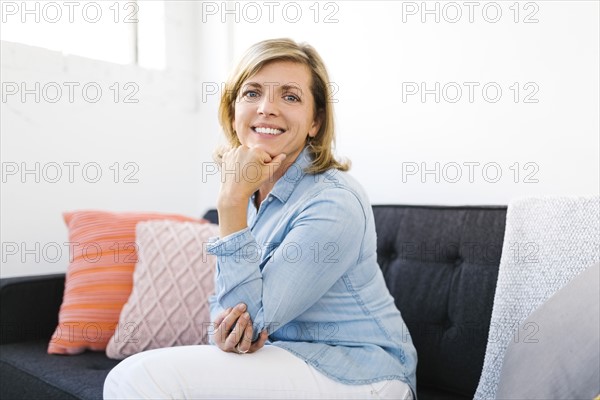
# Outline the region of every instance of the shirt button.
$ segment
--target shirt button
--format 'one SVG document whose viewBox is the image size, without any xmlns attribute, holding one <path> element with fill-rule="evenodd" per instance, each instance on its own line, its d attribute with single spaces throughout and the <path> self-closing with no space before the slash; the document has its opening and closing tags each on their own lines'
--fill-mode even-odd
<svg viewBox="0 0 600 400">
<path fill-rule="evenodd" d="M 274 199 L 271 197 L 269 197 L 268 200 L 270 202 Z"/>
</svg>

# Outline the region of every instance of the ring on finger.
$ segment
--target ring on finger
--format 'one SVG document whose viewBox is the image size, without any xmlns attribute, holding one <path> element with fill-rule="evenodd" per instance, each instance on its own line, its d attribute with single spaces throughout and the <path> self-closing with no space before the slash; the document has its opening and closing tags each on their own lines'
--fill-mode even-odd
<svg viewBox="0 0 600 400">
<path fill-rule="evenodd" d="M 248 352 L 249 350 L 250 349 L 245 350 L 241 350 L 239 346 L 239 342 L 235 347 L 236 352 L 239 354 L 244 354 Z"/>
</svg>

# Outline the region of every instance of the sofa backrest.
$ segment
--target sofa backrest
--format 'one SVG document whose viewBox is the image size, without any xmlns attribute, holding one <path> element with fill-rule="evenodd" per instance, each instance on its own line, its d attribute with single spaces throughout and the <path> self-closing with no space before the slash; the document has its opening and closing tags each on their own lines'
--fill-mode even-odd
<svg viewBox="0 0 600 400">
<path fill-rule="evenodd" d="M 506 207 L 446 207 L 424 206 L 378 205 L 373 207 L 377 234 L 378 261 L 389 289 L 408 327 L 418 354 L 417 381 L 420 390 L 427 388 L 436 392 L 447 392 L 471 398 L 475 392 L 481 372 L 485 353 L 505 227 Z"/>
<path fill-rule="evenodd" d="M 446 393 L 448 398 L 472 398 L 476 390 L 483 365 L 505 228 L 506 207 L 450 207 L 428 206 L 374 205 L 373 209 L 377 234 L 378 261 L 389 289 L 408 327 L 418 355 L 417 381 L 420 398 L 437 397 Z M 216 210 L 211 210 L 203 217 L 215 223 L 218 219 Z M 431 396 L 422 396 L 422 392 L 429 392 Z"/>
</svg>

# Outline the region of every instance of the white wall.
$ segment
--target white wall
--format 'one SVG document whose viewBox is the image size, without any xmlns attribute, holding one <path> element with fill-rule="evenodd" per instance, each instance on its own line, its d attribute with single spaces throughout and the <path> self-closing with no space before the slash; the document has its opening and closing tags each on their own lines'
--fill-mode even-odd
<svg viewBox="0 0 600 400">
<path fill-rule="evenodd" d="M 314 2 L 298 2 L 303 16 L 298 23 L 287 22 L 296 18 L 295 7 L 275 9 L 273 24 L 247 22 L 255 17 L 253 10 L 240 8 L 241 22 L 234 25 L 234 54 L 238 55 L 250 44 L 265 38 L 283 36 L 311 43 L 322 54 L 337 88 L 338 153 L 353 160 L 352 172 L 366 188 L 374 203 L 443 204 L 506 204 L 514 197 L 528 195 L 582 195 L 599 193 L 599 3 L 586 1 L 543 1 L 519 3 L 519 22 L 515 24 L 514 2 L 474 2 L 471 24 L 465 2 L 426 2 L 428 11 L 438 7 L 439 23 L 435 21 L 436 14 L 421 14 L 423 2 L 367 1 L 343 1 L 327 8 L 322 2 L 316 24 Z M 430 93 L 422 103 L 420 93 L 403 98 L 404 88 L 423 83 L 431 90 L 440 82 L 440 103 Z M 499 86 L 503 93 L 496 103 L 491 102 L 496 93 L 488 88 L 489 102 L 483 98 L 482 87 L 489 83 Z M 474 100 L 470 103 L 468 88 L 463 82 L 475 82 Z M 454 84 L 462 88 L 462 98 L 455 103 L 447 101 L 455 98 Z M 511 86 L 519 82 L 520 100 L 515 103 Z M 524 103 L 525 96 L 535 90 L 535 84 L 537 103 Z M 332 14 L 338 23 L 325 23 L 325 16 Z M 486 22 L 495 20 L 497 8 L 502 13 L 497 23 Z M 463 16 L 455 23 L 448 22 L 456 18 L 458 8 Z M 538 23 L 523 23 L 526 17 L 537 19 Z M 262 21 L 268 21 L 268 10 L 265 6 Z M 435 175 L 436 162 L 439 166 L 439 183 Z M 473 169 L 472 183 L 469 178 L 469 164 Z M 448 91 L 444 97 L 443 86 L 449 83 Z M 424 168 L 435 172 L 422 175 Z M 463 178 L 457 178 L 458 165 Z M 502 174 L 496 183 L 496 170 Z"/>
<path fill-rule="evenodd" d="M 167 7 L 167 71 L 155 71 L 92 60 L 10 42 L 2 42 L 2 84 L 16 83 L 30 89 L 40 82 L 40 97 L 37 103 L 34 95 L 6 95 L 1 104 L 1 153 L 3 174 L 1 198 L 2 277 L 65 271 L 68 261 L 68 247 L 63 245 L 68 239 L 61 213 L 68 210 L 88 209 L 168 212 L 200 217 L 214 202 L 214 195 L 202 189 L 202 161 L 209 159 L 212 152 L 210 142 L 216 134 L 214 128 L 206 130 L 196 89 L 198 78 L 196 51 L 198 44 L 198 29 L 194 18 L 196 5 L 189 2 L 170 2 Z M 101 87 L 102 94 L 98 102 L 93 103 L 82 96 L 82 87 L 88 83 Z M 52 81 L 62 88 L 62 97 L 55 104 L 47 100 L 56 97 Z M 34 169 L 39 162 L 39 178 L 34 174 L 22 175 L 22 167 Z M 68 87 L 64 82 L 76 82 L 73 101 L 69 102 Z M 75 161 L 73 179 L 70 183 L 68 165 Z M 98 165 L 103 176 L 95 184 L 96 171 Z M 115 100 L 114 85 L 116 81 L 121 91 Z M 56 165 L 60 166 L 61 177 L 55 184 L 57 170 Z M 115 176 L 115 163 L 119 163 L 119 176 Z M 138 102 L 128 104 L 127 94 Z M 90 165 L 87 174 L 83 174 L 83 165 Z M 57 257 L 56 248 L 62 248 L 62 257 Z M 15 166 L 19 169 L 16 174 L 10 174 Z M 46 96 L 42 87 L 49 84 Z M 90 89 L 90 99 L 96 93 Z M 126 88 L 126 82 L 135 85 Z"/>
<path fill-rule="evenodd" d="M 235 14 L 221 15 L 221 2 L 167 2 L 167 71 L 161 72 L 95 61 L 2 41 L 2 82 L 34 83 L 95 82 L 104 90 L 99 103 L 86 102 L 77 90 L 75 101 L 35 102 L 30 94 L 23 103 L 18 95 L 1 102 L 1 154 L 4 172 L 14 164 L 49 166 L 61 163 L 63 176 L 58 183 L 19 174 L 4 176 L 1 195 L 1 243 L 17 243 L 20 251 L 14 255 L 2 254 L 2 277 L 65 271 L 68 258 L 66 251 L 61 259 L 50 263 L 41 251 L 31 256 L 23 251 L 68 240 L 61 213 L 73 209 L 152 210 L 199 216 L 214 204 L 220 178 L 208 174 L 213 147 L 221 140 L 217 119 L 218 95 L 213 89 L 224 81 L 233 62 L 246 47 L 260 39 L 286 36 L 313 44 L 327 62 L 337 93 L 338 153 L 353 160 L 352 173 L 362 182 L 374 203 L 435 204 L 505 204 L 517 196 L 549 194 L 576 195 L 599 193 L 599 83 L 598 2 L 533 1 L 538 11 L 521 1 L 519 20 L 534 11 L 539 23 L 513 23 L 512 2 L 478 2 L 473 23 L 468 22 L 468 9 L 459 1 L 463 17 L 458 23 L 434 22 L 431 14 L 423 24 L 419 15 L 406 14 L 422 2 L 361 1 L 321 2 L 316 23 L 314 2 L 294 2 L 283 15 L 284 1 L 275 8 L 271 24 L 265 2 L 256 2 L 263 15 L 257 23 L 250 23 L 256 12 L 238 2 L 239 22 L 234 22 Z M 430 94 L 423 103 L 417 94 L 402 101 L 407 83 L 428 84 L 456 82 L 464 88 L 462 100 L 452 104 L 442 97 L 438 104 Z M 103 174 L 99 183 L 88 183 L 79 167 L 75 169 L 74 183 L 69 182 L 64 162 L 99 163 Z M 434 175 L 402 175 L 402 169 L 424 164 L 432 170 L 438 162 L 441 176 L 438 184 Z M 481 86 L 493 82 L 503 89 L 501 100 L 492 104 L 481 97 Z M 136 104 L 124 103 L 123 85 L 129 81 L 137 85 Z M 523 103 L 526 82 L 538 85 L 537 103 Z M 137 164 L 136 183 L 124 183 L 125 162 Z M 480 11 L 486 5 L 489 19 L 494 16 L 492 4 L 498 4 L 503 14 L 498 23 L 487 22 Z M 463 82 L 480 83 L 471 104 Z M 454 184 L 447 181 L 454 176 L 453 164 L 462 167 L 463 178 Z M 516 104 L 509 86 L 519 81 L 522 96 Z M 116 104 L 109 86 L 118 81 L 122 91 Z M 119 161 L 122 174 L 116 184 L 110 166 Z M 478 163 L 471 183 L 465 163 Z M 487 182 L 495 177 L 493 166 L 499 167 L 503 175 L 497 183 Z M 533 171 L 538 183 L 524 183 L 526 174 Z M 514 162 L 520 163 L 519 181 L 514 183 Z M 297 23 L 291 22 L 298 7 L 302 11 Z M 482 175 L 482 166 L 489 163 L 488 175 Z M 339 22 L 324 23 L 327 14 Z"/>
</svg>

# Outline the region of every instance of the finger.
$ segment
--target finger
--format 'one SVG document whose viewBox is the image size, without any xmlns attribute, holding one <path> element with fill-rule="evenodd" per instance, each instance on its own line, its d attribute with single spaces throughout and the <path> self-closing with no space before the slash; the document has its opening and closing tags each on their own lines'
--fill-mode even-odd
<svg viewBox="0 0 600 400">
<path fill-rule="evenodd" d="M 248 147 L 248 152 L 250 153 L 251 157 L 258 161 L 262 160 L 263 162 L 267 162 L 271 161 L 271 155 L 264 150 L 262 144 L 255 144 L 251 146 L 253 147 Z"/>
<path fill-rule="evenodd" d="M 281 153 L 273 158 L 271 162 L 273 165 L 273 163 L 277 164 L 281 164 L 285 159 L 287 157 L 285 153 Z"/>
<path fill-rule="evenodd" d="M 259 338 L 253 343 L 252 344 L 250 348 L 249 353 L 257 352 L 260 348 L 264 347 L 265 343 L 268 339 L 268 332 L 264 329 L 259 336 Z"/>
<path fill-rule="evenodd" d="M 222 158 L 224 160 L 230 160 L 233 156 L 234 158 L 235 152 L 236 154 L 236 150 L 235 148 L 231 148 L 223 153 Z"/>
<path fill-rule="evenodd" d="M 229 334 L 226 339 L 223 345 L 224 351 L 231 351 L 238 352 L 239 345 L 241 344 L 244 333 L 249 323 L 250 319 L 248 313 L 243 313 L 237 321 L 234 328 Z"/>
<path fill-rule="evenodd" d="M 217 320 L 215 320 L 215 324 L 216 328 L 213 335 L 213 339 L 220 349 L 226 350 L 223 346 L 228 337 L 233 326 L 236 322 L 241 314 L 245 311 L 246 307 L 242 302 L 235 307 L 231 309 L 229 313 L 225 315 L 223 319 L 217 324 Z M 226 313 L 222 313 L 221 315 Z"/>
<path fill-rule="evenodd" d="M 251 146 L 253 147 L 248 147 L 248 153 L 250 157 L 256 161 L 261 161 L 264 163 L 269 162 L 272 158 L 268 152 L 264 150 L 262 146 L 263 145 L 260 144 L 256 145 Z"/>
<path fill-rule="evenodd" d="M 242 334 L 242 337 L 237 346 L 237 350 L 242 353 L 246 353 L 249 351 L 252 344 L 252 340 L 253 328 L 251 323 L 248 323 Z"/>
<path fill-rule="evenodd" d="M 211 334 L 216 345 L 221 348 L 222 343 L 226 338 L 226 331 L 222 325 L 223 322 L 226 316 L 232 311 L 231 306 L 218 315 L 213 322 L 213 331 Z"/>
<path fill-rule="evenodd" d="M 269 164 L 270 167 L 272 167 L 268 169 L 271 176 L 282 164 L 286 157 L 286 153 L 281 153 L 274 157 L 270 163 Z"/>
<path fill-rule="evenodd" d="M 273 159 L 270 163 L 266 164 L 268 171 L 267 170 L 268 175 L 267 175 L 266 179 L 271 180 L 272 180 L 275 173 L 281 166 L 286 157 L 285 153 L 281 153 L 273 158 Z"/>
<path fill-rule="evenodd" d="M 221 324 L 227 332 L 231 331 L 233 326 L 239 318 L 246 310 L 246 306 L 244 303 L 240 303 L 231 310 L 229 314 L 227 314 Z"/>
<path fill-rule="evenodd" d="M 225 350 L 233 350 L 236 345 L 240 342 L 247 325 L 249 321 L 249 314 L 246 312 L 239 317 L 235 326 L 225 341 L 224 346 Z"/>
<path fill-rule="evenodd" d="M 215 319 L 214 321 L 214 325 L 218 327 L 223 321 L 228 314 L 232 311 L 232 307 L 230 307 L 220 313 Z"/>
<path fill-rule="evenodd" d="M 260 348 L 264 347 L 265 344 L 268 339 L 268 334 L 266 330 L 261 332 L 258 339 L 253 343 L 252 344 L 249 353 L 257 352 Z"/>
</svg>

